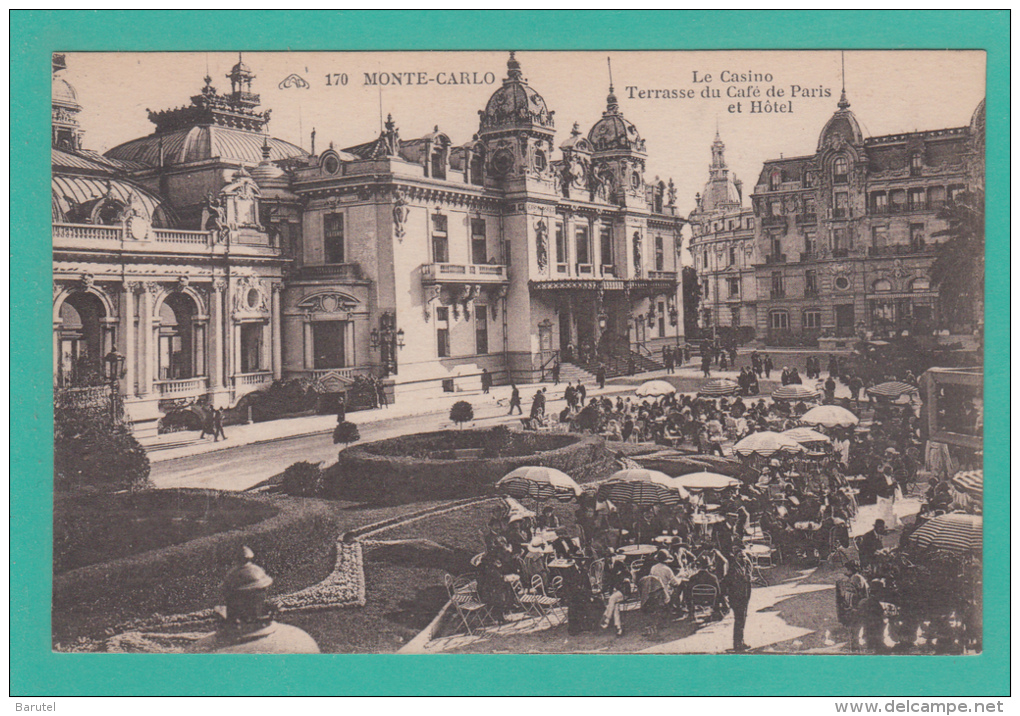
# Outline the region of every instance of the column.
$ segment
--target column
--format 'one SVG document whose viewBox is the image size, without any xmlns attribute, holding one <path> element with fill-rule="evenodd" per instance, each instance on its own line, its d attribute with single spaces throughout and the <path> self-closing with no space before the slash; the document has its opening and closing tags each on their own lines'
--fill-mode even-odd
<svg viewBox="0 0 1020 716">
<path fill-rule="evenodd" d="M 223 337 L 224 328 L 222 306 L 222 293 L 226 283 L 221 279 L 213 279 L 210 303 L 210 319 L 211 345 L 210 374 L 211 387 L 214 391 L 223 387 L 223 348 L 224 344 Z"/>
<path fill-rule="evenodd" d="M 344 362 L 346 367 L 352 367 L 356 365 L 355 340 L 354 320 L 348 320 L 344 322 Z"/>
<path fill-rule="evenodd" d="M 122 393 L 129 397 L 135 395 L 135 370 L 136 356 L 135 333 L 135 306 L 134 295 L 139 285 L 134 281 L 125 281 L 122 287 L 120 312 L 121 328 L 120 334 L 121 340 L 120 351 L 124 357 L 124 373 Z"/>
<path fill-rule="evenodd" d="M 153 346 L 154 338 L 152 328 L 152 296 L 158 288 L 156 284 L 149 282 L 142 284 L 139 306 L 139 360 L 138 393 L 141 397 L 148 397 L 152 390 L 153 361 L 157 349 Z"/>
<path fill-rule="evenodd" d="M 314 344 L 312 327 L 312 323 L 309 316 L 306 316 L 303 324 L 304 364 L 305 370 L 314 370 Z"/>
<path fill-rule="evenodd" d="M 282 283 L 273 283 L 271 287 L 271 323 L 270 338 L 272 342 L 271 349 L 271 359 L 273 380 L 278 381 L 282 379 L 282 346 L 281 323 L 281 299 Z"/>
<path fill-rule="evenodd" d="M 61 368 L 61 344 L 60 335 L 62 327 L 62 321 L 58 320 L 53 322 L 53 377 L 54 385 L 58 384 L 58 378 L 60 378 Z"/>
</svg>

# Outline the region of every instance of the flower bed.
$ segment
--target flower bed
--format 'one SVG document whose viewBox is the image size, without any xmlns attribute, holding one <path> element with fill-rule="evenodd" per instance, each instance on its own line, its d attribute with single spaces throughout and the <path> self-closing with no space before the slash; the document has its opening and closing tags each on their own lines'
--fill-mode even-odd
<svg viewBox="0 0 1020 716">
<path fill-rule="evenodd" d="M 435 459 L 431 456 L 451 450 L 479 448 L 491 449 L 492 431 L 445 431 L 420 434 L 356 446 L 341 452 L 337 463 L 326 470 L 323 478 L 324 494 L 329 497 L 387 504 L 394 504 L 427 499 L 460 499 L 489 493 L 494 483 L 514 469 L 523 465 L 540 465 L 553 467 L 570 475 L 578 482 L 592 480 L 613 459 L 600 436 L 510 433 L 497 436 L 500 441 L 508 440 L 499 456 L 479 459 Z"/>
<path fill-rule="evenodd" d="M 257 562 L 275 579 L 271 594 L 285 594 L 319 582 L 335 568 L 338 524 L 329 506 L 318 501 L 295 498 L 234 497 L 247 502 L 254 513 L 269 516 L 249 525 L 185 542 L 67 571 L 53 577 L 53 639 L 69 641 L 81 634 L 93 634 L 128 619 L 163 614 L 182 614 L 210 608 L 221 602 L 222 580 L 245 544 L 254 550 Z M 190 501 L 195 510 L 203 510 L 211 492 L 199 490 L 162 490 L 149 493 L 153 511 L 172 503 L 177 510 Z"/>
</svg>

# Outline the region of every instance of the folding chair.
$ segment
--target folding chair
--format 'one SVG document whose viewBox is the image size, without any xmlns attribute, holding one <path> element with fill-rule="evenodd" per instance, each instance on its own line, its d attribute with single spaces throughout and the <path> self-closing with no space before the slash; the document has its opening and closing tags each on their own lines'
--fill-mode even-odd
<svg viewBox="0 0 1020 716">
<path fill-rule="evenodd" d="M 691 594 L 691 605 L 692 615 L 696 620 L 699 608 L 703 611 L 707 609 L 714 613 L 716 609 L 718 595 L 718 591 L 716 587 L 710 584 L 701 584 L 693 586 Z"/>
<path fill-rule="evenodd" d="M 444 580 L 451 603 L 469 635 L 473 635 L 472 622 L 478 627 L 482 627 L 490 610 L 479 600 L 470 583 L 457 580 L 450 574 L 446 574 Z"/>
<path fill-rule="evenodd" d="M 521 582 L 516 580 L 512 583 L 516 600 L 526 614 L 533 616 L 540 621 L 546 621 L 551 627 L 554 626 L 546 611 L 546 607 L 557 601 L 541 593 L 533 593 L 526 590 Z M 536 577 L 541 585 L 541 576 L 536 574 L 532 580 L 534 586 Z"/>
<path fill-rule="evenodd" d="M 604 587 L 604 571 L 605 569 L 604 560 L 598 559 L 592 562 L 589 568 L 589 579 L 591 584 L 592 592 L 597 595 L 601 595 Z"/>
<path fill-rule="evenodd" d="M 540 598 L 538 604 L 542 609 L 547 622 L 554 626 L 551 618 L 552 610 L 562 605 L 562 599 L 557 596 L 547 593 L 545 587 L 543 578 L 537 574 L 532 577 L 532 592 Z M 560 581 L 562 586 L 562 577 L 557 577 Z"/>
</svg>

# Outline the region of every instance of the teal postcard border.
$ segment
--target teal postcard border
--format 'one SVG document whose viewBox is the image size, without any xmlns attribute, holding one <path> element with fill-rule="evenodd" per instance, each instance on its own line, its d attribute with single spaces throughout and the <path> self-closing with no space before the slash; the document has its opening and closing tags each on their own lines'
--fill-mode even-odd
<svg viewBox="0 0 1020 716">
<path fill-rule="evenodd" d="M 1009 11 L 356 11 L 343 12 L 177 11 L 19 11 L 11 13 L 11 270 L 10 695 L 399 695 L 403 694 L 752 695 L 1009 695 L 1009 94 Z M 984 49 L 987 53 L 987 144 L 986 489 L 985 552 L 985 652 L 971 657 L 542 655 L 470 656 L 327 655 L 262 657 L 52 654 L 49 646 L 52 536 L 51 235 L 49 206 L 50 52 L 60 51 L 512 49 Z"/>
</svg>

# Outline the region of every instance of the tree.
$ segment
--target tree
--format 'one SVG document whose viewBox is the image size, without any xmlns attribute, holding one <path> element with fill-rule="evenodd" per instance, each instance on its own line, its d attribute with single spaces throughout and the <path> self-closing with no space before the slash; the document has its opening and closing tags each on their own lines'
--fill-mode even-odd
<svg viewBox="0 0 1020 716">
<path fill-rule="evenodd" d="M 979 316 L 983 301 L 985 284 L 985 193 L 980 190 L 959 195 L 940 210 L 938 217 L 948 223 L 947 228 L 934 233 L 933 237 L 947 237 L 939 246 L 931 270 L 931 281 L 938 290 L 938 302 L 940 314 L 940 323 L 944 326 L 973 322 Z"/>
<path fill-rule="evenodd" d="M 685 336 L 693 336 L 697 334 L 698 326 L 699 309 L 701 298 L 701 288 L 696 270 L 691 266 L 685 266 L 682 270 L 682 285 L 684 332 Z"/>
<path fill-rule="evenodd" d="M 472 406 L 467 401 L 457 401 L 451 408 L 449 417 L 451 421 L 458 424 L 462 430 L 463 423 L 473 420 L 474 414 Z"/>
<path fill-rule="evenodd" d="M 333 440 L 334 444 L 342 444 L 346 447 L 349 444 L 360 440 L 360 433 L 357 425 L 349 421 L 344 421 L 337 424 L 333 433 Z"/>
</svg>

